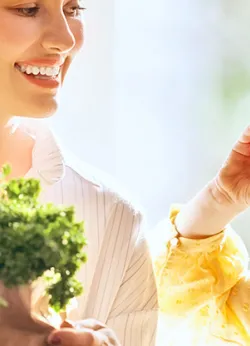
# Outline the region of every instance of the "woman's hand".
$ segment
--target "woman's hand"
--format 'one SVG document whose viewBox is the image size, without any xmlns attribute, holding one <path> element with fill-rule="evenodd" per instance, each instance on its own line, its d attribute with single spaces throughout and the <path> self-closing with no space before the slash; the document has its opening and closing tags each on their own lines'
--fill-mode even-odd
<svg viewBox="0 0 250 346">
<path fill-rule="evenodd" d="M 182 208 L 176 218 L 175 223 L 178 231 L 183 237 L 190 238 L 202 238 L 211 236 L 222 231 L 232 219 L 245 210 L 250 206 L 250 126 L 248 126 L 233 147 L 227 159 L 215 178 L 188 203 Z"/>
<path fill-rule="evenodd" d="M 250 205 L 250 126 L 248 126 L 234 146 L 229 156 L 225 162 L 215 180 L 216 187 L 219 191 L 216 191 L 215 197 L 218 196 L 220 201 L 224 201 L 225 204 L 234 204 L 247 207 Z"/>
<path fill-rule="evenodd" d="M 22 346 L 44 346 L 48 336 L 54 329 L 51 325 L 41 320 L 35 315 L 32 314 L 32 289 L 31 285 L 12 288 L 7 288 L 0 280 L 0 296 L 8 305 L 0 307 L 0 346 L 11 346 L 15 345 Z"/>
<path fill-rule="evenodd" d="M 48 345 L 69 346 L 121 346 L 120 342 L 117 339 L 113 331 L 111 330 L 105 325 L 100 322 L 93 319 L 85 320 L 75 323 L 66 321 L 62 324 L 61 329 L 52 332 L 48 339 Z"/>
<path fill-rule="evenodd" d="M 37 333 L 33 333 L 16 329 L 10 328 L 9 328 L 5 326 L 2 328 L 0 328 L 0 345 L 7 346 L 12 346 L 16 345 L 21 346 L 44 346 L 46 341 L 46 335 L 41 334 Z"/>
</svg>

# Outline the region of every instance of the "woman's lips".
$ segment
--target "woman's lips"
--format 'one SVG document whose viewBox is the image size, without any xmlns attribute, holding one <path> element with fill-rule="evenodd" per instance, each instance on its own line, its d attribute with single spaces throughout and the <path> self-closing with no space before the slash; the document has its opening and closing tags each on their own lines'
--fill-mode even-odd
<svg viewBox="0 0 250 346">
<path fill-rule="evenodd" d="M 21 73 L 24 78 L 32 84 L 43 88 L 50 89 L 55 89 L 59 87 L 60 85 L 61 68 L 55 66 L 53 67 L 47 67 L 47 70 L 45 67 L 41 67 L 29 65 L 26 66 L 24 65 L 15 64 L 15 68 Z M 56 73 L 58 72 L 57 76 L 53 74 L 53 70 L 55 74 Z M 49 75 L 46 74 L 51 74 Z"/>
</svg>

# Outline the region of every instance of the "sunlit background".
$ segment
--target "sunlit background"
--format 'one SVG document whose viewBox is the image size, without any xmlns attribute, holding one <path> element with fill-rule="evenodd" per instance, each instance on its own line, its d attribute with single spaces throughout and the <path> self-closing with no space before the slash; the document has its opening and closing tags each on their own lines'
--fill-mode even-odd
<svg viewBox="0 0 250 346">
<path fill-rule="evenodd" d="M 167 215 L 171 202 L 185 202 L 190 198 L 213 176 L 242 130 L 250 121 L 250 39 L 250 6 L 247 1 L 215 0 L 206 1 L 194 0 L 126 0 L 92 0 L 86 2 L 88 9 L 85 15 L 86 27 L 86 39 L 85 46 L 71 70 L 62 93 L 62 104 L 57 116 L 52 121 L 53 126 L 63 141 L 79 158 L 112 175 L 126 187 L 139 200 L 146 210 L 150 228 Z M 246 242 L 250 247 L 250 213 L 236 220 L 236 226 Z"/>
</svg>

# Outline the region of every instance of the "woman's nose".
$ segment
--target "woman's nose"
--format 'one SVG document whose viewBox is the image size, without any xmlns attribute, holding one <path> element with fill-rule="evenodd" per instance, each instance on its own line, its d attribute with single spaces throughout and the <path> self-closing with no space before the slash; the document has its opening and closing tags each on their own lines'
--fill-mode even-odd
<svg viewBox="0 0 250 346">
<path fill-rule="evenodd" d="M 45 25 L 43 32 L 42 45 L 48 52 L 53 53 L 57 52 L 66 53 L 70 51 L 75 45 L 76 41 L 74 36 L 70 28 L 66 18 L 62 15 L 61 15 L 49 20 L 48 24 Z"/>
</svg>

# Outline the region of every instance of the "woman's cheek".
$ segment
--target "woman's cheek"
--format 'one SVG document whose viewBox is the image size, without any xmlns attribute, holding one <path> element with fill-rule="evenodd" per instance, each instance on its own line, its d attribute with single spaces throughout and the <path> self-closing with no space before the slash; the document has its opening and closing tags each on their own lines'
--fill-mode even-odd
<svg viewBox="0 0 250 346">
<path fill-rule="evenodd" d="M 14 58 L 14 60 L 21 57 L 16 55 L 25 53 L 34 43 L 38 39 L 39 35 L 39 27 L 38 23 L 34 23 L 26 18 L 21 17 L 11 14 L 3 16 L 2 17 L 0 12 L 0 57 L 2 52 L 4 52 L 4 56 L 8 59 Z"/>
</svg>

